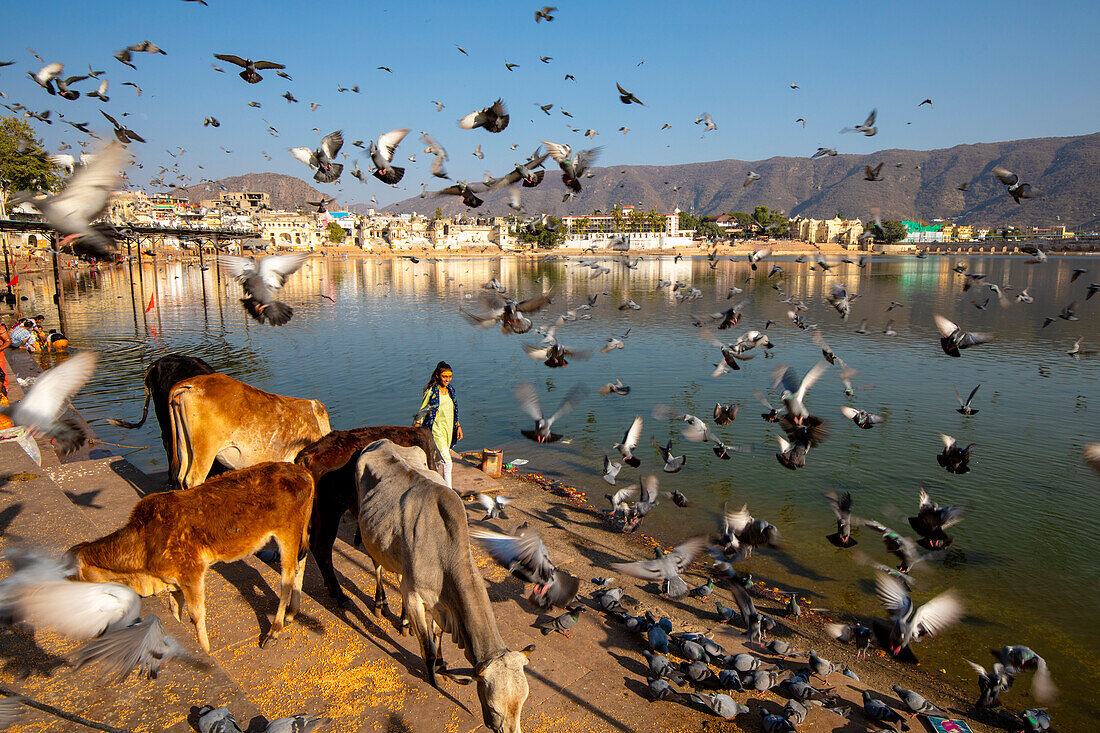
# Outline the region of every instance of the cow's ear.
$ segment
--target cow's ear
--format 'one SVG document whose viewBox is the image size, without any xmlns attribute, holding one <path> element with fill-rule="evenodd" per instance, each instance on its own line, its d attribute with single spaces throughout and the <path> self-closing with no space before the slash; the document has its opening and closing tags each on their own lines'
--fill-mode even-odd
<svg viewBox="0 0 1100 733">
<path fill-rule="evenodd" d="M 536 648 L 534 644 L 531 644 L 523 649 L 519 651 L 529 658 L 531 654 Z"/>
</svg>

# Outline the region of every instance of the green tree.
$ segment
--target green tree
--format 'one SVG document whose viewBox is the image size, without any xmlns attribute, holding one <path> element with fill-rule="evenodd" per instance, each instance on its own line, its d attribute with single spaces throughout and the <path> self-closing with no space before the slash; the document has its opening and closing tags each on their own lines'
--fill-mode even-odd
<svg viewBox="0 0 1100 733">
<path fill-rule="evenodd" d="M 436 208 L 433 214 L 432 219 L 434 221 L 443 219 L 443 213 L 441 207 L 436 207 Z"/>
<path fill-rule="evenodd" d="M 711 221 L 700 221 L 695 230 L 697 235 L 710 239 L 724 238 L 728 235 L 723 228 Z"/>
<path fill-rule="evenodd" d="M 741 228 L 751 232 L 755 224 L 753 216 L 744 212 L 733 212 L 728 214 L 734 219 Z"/>
<path fill-rule="evenodd" d="M 699 223 L 699 218 L 687 212 L 681 211 L 679 214 L 679 228 L 682 230 L 691 230 L 696 229 Z"/>
<path fill-rule="evenodd" d="M 902 222 L 897 220 L 887 220 L 882 222 L 881 226 L 876 224 L 872 226 L 875 236 L 876 241 L 880 241 L 889 244 L 905 239 L 908 235 L 908 230 Z"/>
<path fill-rule="evenodd" d="M 566 233 L 561 220 L 555 217 L 549 217 L 546 224 L 540 221 L 529 227 L 521 227 L 516 234 L 520 242 L 542 249 L 553 249 L 566 240 Z"/>
<path fill-rule="evenodd" d="M 328 224 L 326 230 L 329 241 L 336 244 L 342 243 L 346 236 L 346 232 L 337 222 L 333 221 Z"/>
<path fill-rule="evenodd" d="M 24 121 L 17 117 L 0 117 L 0 200 L 1 208 L 6 212 L 6 204 L 10 193 L 23 190 L 36 191 L 51 191 L 56 189 L 60 182 L 57 168 L 47 157 L 40 140 L 35 137 L 33 129 Z"/>
<path fill-rule="evenodd" d="M 666 221 L 664 216 L 662 215 L 655 208 L 647 215 L 650 228 L 653 233 L 662 233 L 665 229 Z"/>
<path fill-rule="evenodd" d="M 611 215 L 615 225 L 616 231 L 622 231 L 623 218 L 624 220 L 622 209 L 620 206 L 616 205 L 612 207 Z"/>
</svg>

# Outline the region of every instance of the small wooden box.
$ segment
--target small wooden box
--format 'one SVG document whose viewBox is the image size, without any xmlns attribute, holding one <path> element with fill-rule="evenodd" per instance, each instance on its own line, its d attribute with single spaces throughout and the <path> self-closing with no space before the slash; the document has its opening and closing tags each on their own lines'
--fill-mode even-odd
<svg viewBox="0 0 1100 733">
<path fill-rule="evenodd" d="M 501 478 L 503 463 L 503 450 L 483 449 L 480 469 L 489 476 L 493 478 Z"/>
</svg>

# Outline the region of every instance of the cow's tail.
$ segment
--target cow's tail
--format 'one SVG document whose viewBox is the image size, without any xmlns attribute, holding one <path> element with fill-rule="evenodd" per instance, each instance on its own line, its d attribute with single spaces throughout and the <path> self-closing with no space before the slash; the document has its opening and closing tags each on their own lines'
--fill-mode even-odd
<svg viewBox="0 0 1100 733">
<path fill-rule="evenodd" d="M 150 372 L 153 368 L 151 365 L 146 372 L 144 381 L 145 389 L 145 400 L 142 415 L 138 422 L 129 422 L 124 420 L 109 418 L 108 422 L 113 425 L 128 429 L 133 429 L 141 427 L 146 422 L 151 396 L 151 392 L 148 381 Z"/>
<path fill-rule="evenodd" d="M 169 397 L 169 410 L 171 425 L 171 431 L 170 476 L 178 487 L 185 488 L 184 481 L 190 470 L 193 458 L 190 440 L 185 438 L 190 434 L 187 428 L 185 417 L 184 399 L 193 386 L 188 383 L 179 383 L 171 391 Z"/>
</svg>

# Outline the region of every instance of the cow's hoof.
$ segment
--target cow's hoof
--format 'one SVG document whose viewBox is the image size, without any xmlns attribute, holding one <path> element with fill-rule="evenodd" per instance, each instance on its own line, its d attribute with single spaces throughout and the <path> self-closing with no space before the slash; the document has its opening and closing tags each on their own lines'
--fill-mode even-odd
<svg viewBox="0 0 1100 733">
<path fill-rule="evenodd" d="M 336 595 L 335 599 L 337 606 L 342 609 L 348 610 L 353 608 L 353 604 L 349 597 L 345 595 L 337 596 Z"/>
</svg>

